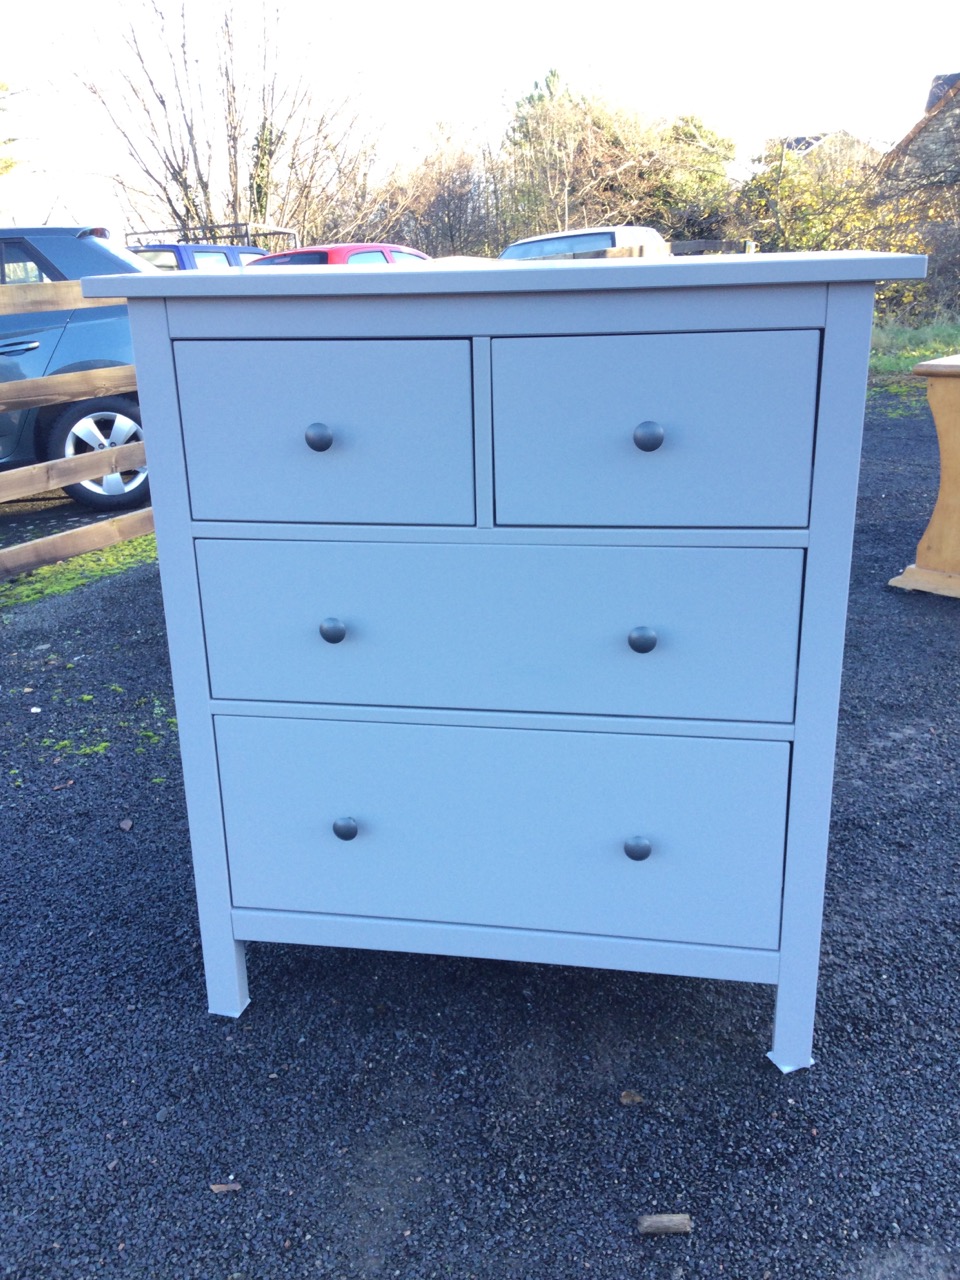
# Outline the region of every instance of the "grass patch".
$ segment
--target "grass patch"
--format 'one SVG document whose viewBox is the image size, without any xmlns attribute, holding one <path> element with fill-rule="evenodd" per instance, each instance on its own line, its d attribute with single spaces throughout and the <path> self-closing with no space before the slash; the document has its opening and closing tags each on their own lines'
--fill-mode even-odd
<svg viewBox="0 0 960 1280">
<path fill-rule="evenodd" d="M 894 379 L 900 383 L 908 378 L 913 367 L 922 361 L 960 353 L 960 321 L 942 321 L 911 329 L 902 325 L 881 323 L 875 326 L 871 342 L 870 369 L 871 378 L 878 380 Z M 918 386 L 923 386 L 923 379 L 917 379 Z"/>
<path fill-rule="evenodd" d="M 130 539 L 101 550 L 82 554 L 49 566 L 45 566 L 20 575 L 0 585 L 0 608 L 32 602 L 51 595 L 60 595 L 103 578 L 120 573 L 129 568 L 156 560 L 156 542 L 153 533 L 138 538 Z"/>
</svg>

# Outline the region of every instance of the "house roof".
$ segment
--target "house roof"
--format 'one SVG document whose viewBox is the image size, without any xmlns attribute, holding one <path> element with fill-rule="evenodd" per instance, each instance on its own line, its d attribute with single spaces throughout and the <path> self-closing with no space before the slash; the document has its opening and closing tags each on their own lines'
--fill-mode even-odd
<svg viewBox="0 0 960 1280">
<path fill-rule="evenodd" d="M 884 171 L 891 174 L 904 167 L 913 159 L 919 162 L 919 157 L 910 154 L 918 149 L 914 145 L 933 131 L 938 131 L 946 125 L 945 117 L 955 109 L 960 110 L 960 74 L 953 83 L 934 103 L 903 138 L 885 156 L 881 166 Z M 953 80 L 952 76 L 937 77 L 942 82 Z M 952 180 L 960 180 L 960 169 Z"/>
<path fill-rule="evenodd" d="M 934 78 L 928 96 L 925 111 L 929 113 L 938 101 L 952 88 L 960 81 L 960 72 L 956 73 L 939 75 Z"/>
</svg>

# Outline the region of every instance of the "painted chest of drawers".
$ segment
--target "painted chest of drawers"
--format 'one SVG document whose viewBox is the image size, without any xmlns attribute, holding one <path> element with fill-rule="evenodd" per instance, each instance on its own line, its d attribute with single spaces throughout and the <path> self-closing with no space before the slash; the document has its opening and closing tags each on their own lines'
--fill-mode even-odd
<svg viewBox="0 0 960 1280">
<path fill-rule="evenodd" d="M 778 988 L 772 1059 L 783 1071 L 810 1064 L 837 709 L 874 281 L 922 274 L 923 259 L 846 253 L 644 262 L 429 267 L 421 271 L 265 270 L 223 278 L 128 277 L 86 282 L 87 291 L 130 298 L 180 731 L 210 1010 L 236 1016 L 247 1002 L 243 943 L 258 940 L 457 954 L 755 981 Z"/>
</svg>

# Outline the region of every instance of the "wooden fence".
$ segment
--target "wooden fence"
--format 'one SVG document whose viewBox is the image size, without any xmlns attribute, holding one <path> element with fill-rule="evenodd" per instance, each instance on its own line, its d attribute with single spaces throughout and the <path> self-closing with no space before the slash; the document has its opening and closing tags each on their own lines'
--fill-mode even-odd
<svg viewBox="0 0 960 1280">
<path fill-rule="evenodd" d="M 97 519 L 71 530 L 0 549 L 0 580 L 85 552 L 100 549 L 153 531 L 153 508 L 147 507 L 114 517 Z M 0 473 L 0 504 L 110 474 L 145 466 L 146 459 L 142 441 L 111 449 L 43 462 Z M 135 366 L 125 365 L 0 383 L 0 413 L 136 392 Z M 79 281 L 0 286 L 0 316 L 117 305 L 114 299 L 84 299 Z"/>
</svg>

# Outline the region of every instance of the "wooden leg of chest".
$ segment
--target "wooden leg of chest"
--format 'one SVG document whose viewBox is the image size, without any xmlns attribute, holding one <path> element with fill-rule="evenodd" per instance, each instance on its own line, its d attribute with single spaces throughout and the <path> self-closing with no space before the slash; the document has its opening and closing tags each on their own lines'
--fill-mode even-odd
<svg viewBox="0 0 960 1280">
<path fill-rule="evenodd" d="M 910 590 L 919 590 L 960 598 L 960 358 L 952 357 L 937 371 L 938 360 L 917 368 L 927 373 L 927 393 L 938 435 L 941 468 L 939 494 L 929 524 L 918 545 L 915 562 L 890 581 L 890 585 Z"/>
</svg>

